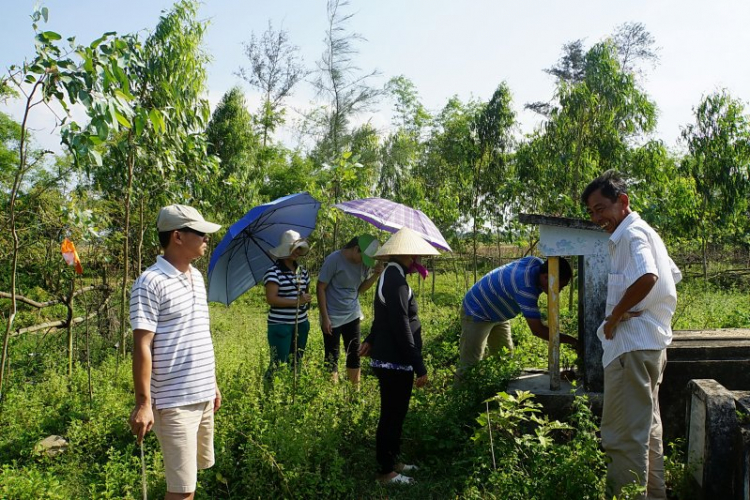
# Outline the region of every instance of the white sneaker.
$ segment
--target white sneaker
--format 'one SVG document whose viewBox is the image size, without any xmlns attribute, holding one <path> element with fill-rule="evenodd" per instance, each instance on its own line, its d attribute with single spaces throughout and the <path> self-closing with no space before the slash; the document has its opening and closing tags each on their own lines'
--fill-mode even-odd
<svg viewBox="0 0 750 500">
<path fill-rule="evenodd" d="M 398 472 L 403 473 L 410 472 L 414 472 L 419 470 L 419 466 L 412 464 L 401 464 L 401 466 L 398 470 Z"/>
<path fill-rule="evenodd" d="M 397 475 L 391 478 L 383 480 L 377 480 L 378 483 L 384 485 L 393 485 L 391 484 L 399 485 L 403 485 L 414 484 L 416 481 L 412 478 L 401 474 L 397 474 Z"/>
</svg>

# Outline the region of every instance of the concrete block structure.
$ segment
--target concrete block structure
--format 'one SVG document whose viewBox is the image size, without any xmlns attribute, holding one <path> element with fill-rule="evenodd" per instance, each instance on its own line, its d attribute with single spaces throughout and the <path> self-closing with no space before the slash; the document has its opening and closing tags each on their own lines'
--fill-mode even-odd
<svg viewBox="0 0 750 500">
<path fill-rule="evenodd" d="M 687 407 L 688 467 L 696 484 L 699 498 L 707 500 L 720 499 L 735 500 L 747 500 L 750 487 L 748 475 L 750 446 L 750 431 L 747 392 L 732 392 L 713 379 L 694 379 L 688 383 L 689 402 Z"/>
</svg>

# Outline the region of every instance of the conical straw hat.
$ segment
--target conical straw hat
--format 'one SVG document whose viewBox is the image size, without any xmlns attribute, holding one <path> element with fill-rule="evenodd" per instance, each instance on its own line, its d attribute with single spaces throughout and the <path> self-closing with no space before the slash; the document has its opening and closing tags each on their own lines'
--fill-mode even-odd
<svg viewBox="0 0 750 500">
<path fill-rule="evenodd" d="M 416 232 L 406 227 L 403 227 L 386 241 L 375 254 L 375 258 L 384 259 L 390 256 L 401 255 L 418 256 L 439 255 L 438 251 L 426 241 Z"/>
</svg>

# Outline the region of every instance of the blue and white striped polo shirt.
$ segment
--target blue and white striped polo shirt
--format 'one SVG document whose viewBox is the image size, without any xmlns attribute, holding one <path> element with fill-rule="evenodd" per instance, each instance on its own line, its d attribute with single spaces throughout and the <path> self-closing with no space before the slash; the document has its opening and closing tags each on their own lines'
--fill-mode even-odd
<svg viewBox="0 0 750 500">
<path fill-rule="evenodd" d="M 492 271 L 480 279 L 466 294 L 463 301 L 463 307 L 465 314 L 476 321 L 497 322 L 509 320 L 521 313 L 525 318 L 534 319 L 540 319 L 541 315 L 537 303 L 542 290 L 539 284 L 540 271 L 543 261 L 537 257 L 524 257 Z"/>
<path fill-rule="evenodd" d="M 210 332 L 208 306 L 205 286 L 201 273 L 191 265 L 188 273 L 182 273 L 160 255 L 156 263 L 150 267 L 136 280 L 131 291 L 130 306 L 130 320 L 132 328 L 153 332 L 152 357 L 151 396 L 155 408 L 163 409 L 210 401 L 215 398 L 216 389 L 214 352 Z"/>
</svg>

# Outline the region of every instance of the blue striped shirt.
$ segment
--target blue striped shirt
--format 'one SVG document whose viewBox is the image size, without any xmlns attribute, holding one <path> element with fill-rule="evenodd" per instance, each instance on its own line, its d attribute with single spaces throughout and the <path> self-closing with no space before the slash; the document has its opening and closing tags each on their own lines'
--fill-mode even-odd
<svg viewBox="0 0 750 500">
<path fill-rule="evenodd" d="M 492 271 L 480 279 L 466 294 L 463 301 L 463 307 L 465 314 L 476 321 L 497 322 L 509 320 L 521 313 L 526 319 L 540 319 L 541 315 L 537 304 L 539 297 L 543 291 L 539 284 L 540 271 L 543 261 L 537 257 L 524 257 Z"/>
</svg>

